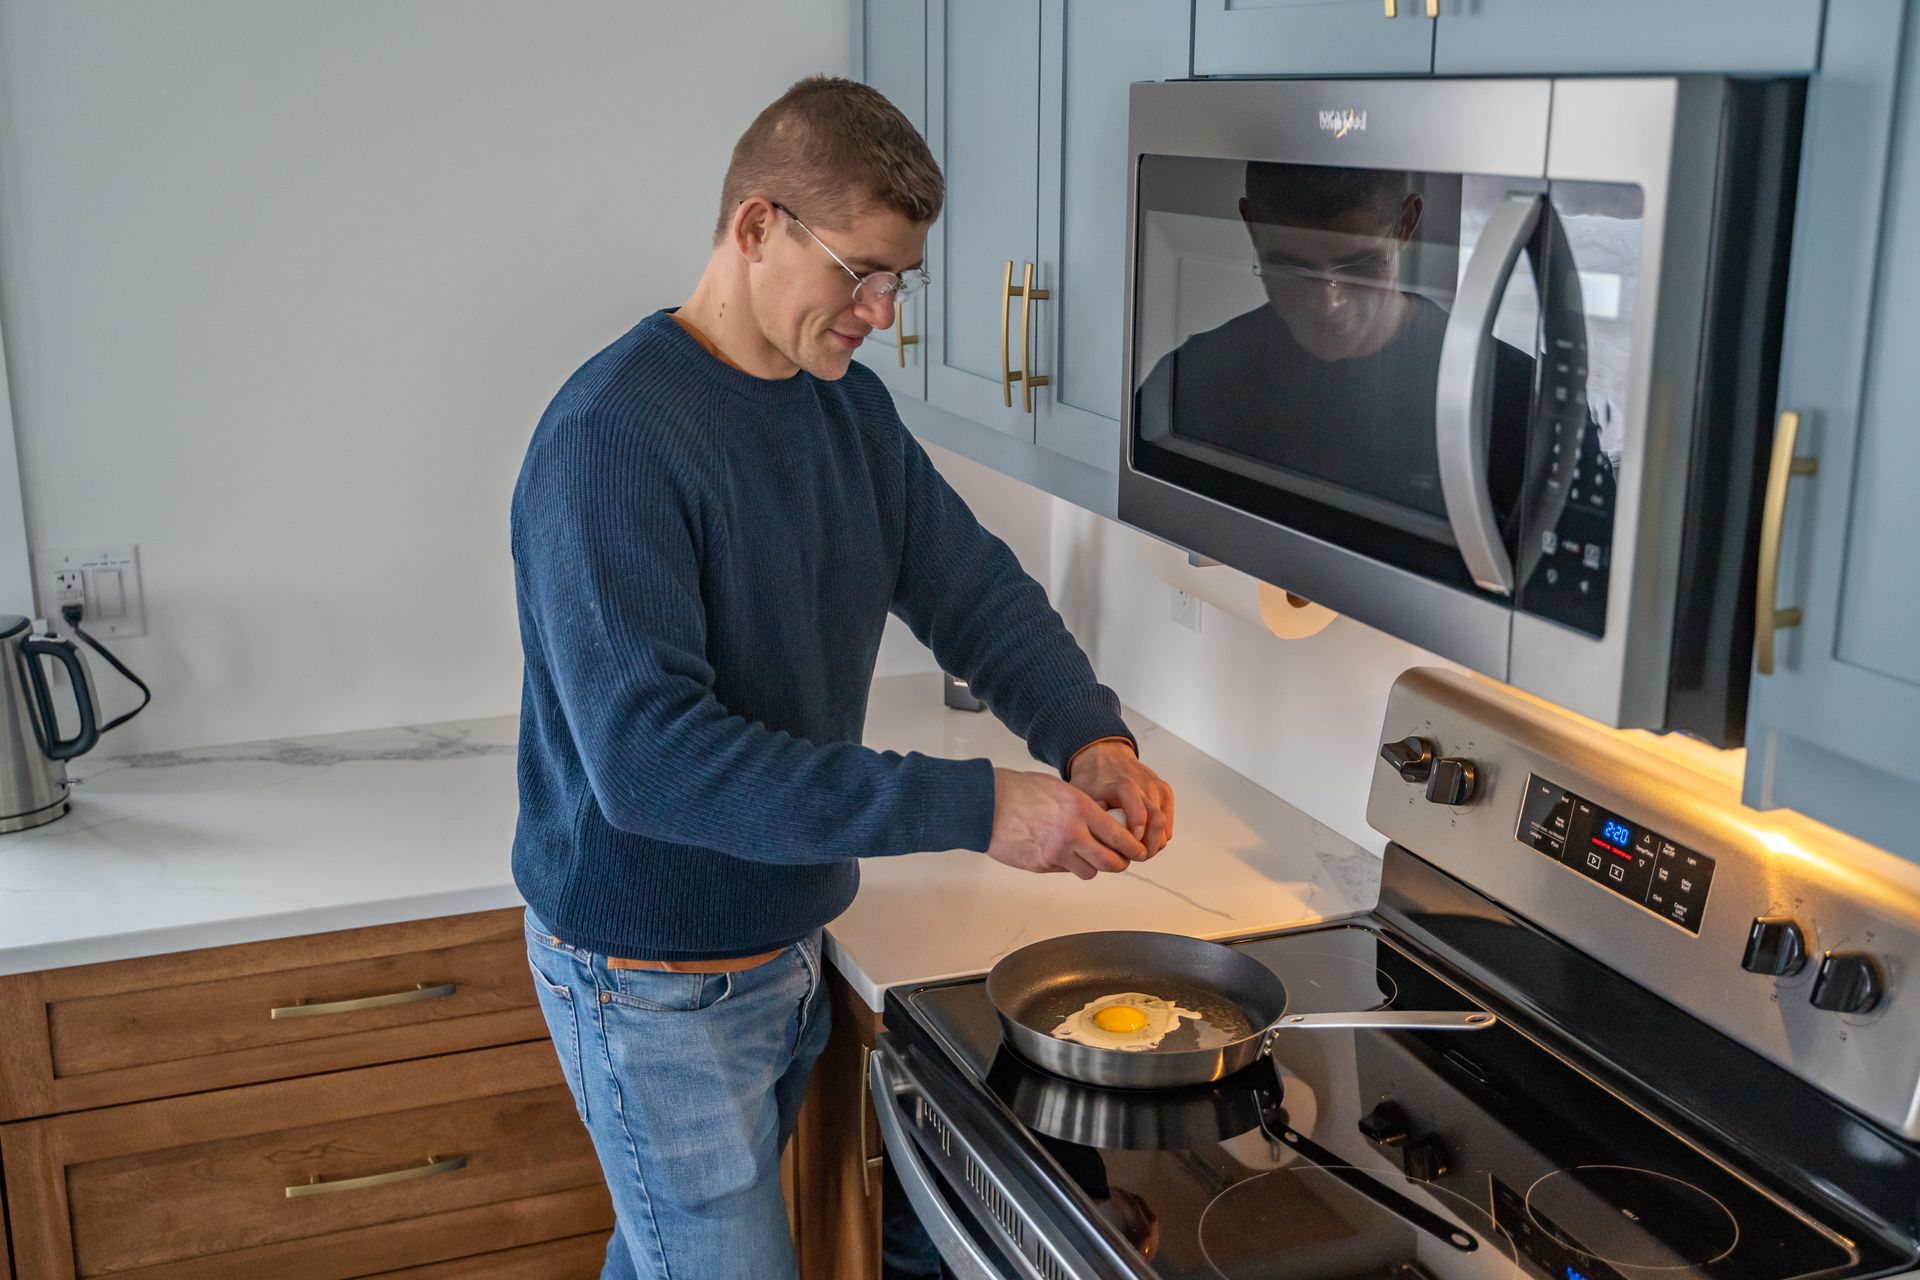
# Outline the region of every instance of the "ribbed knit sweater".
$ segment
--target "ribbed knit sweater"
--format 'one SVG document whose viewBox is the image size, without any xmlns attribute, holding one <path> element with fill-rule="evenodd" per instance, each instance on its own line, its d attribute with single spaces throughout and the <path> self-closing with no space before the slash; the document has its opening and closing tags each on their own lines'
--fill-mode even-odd
<svg viewBox="0 0 1920 1280">
<path fill-rule="evenodd" d="M 746 956 L 788 944 L 831 920 L 853 899 L 859 858 L 988 845 L 995 805 L 992 765 L 862 747 L 868 689 L 889 610 L 1047 763 L 1061 770 L 1082 744 L 1127 733 L 1117 706 L 1045 597 L 1005 544 L 984 529 L 901 423 L 883 384 L 859 363 L 835 383 L 802 372 L 783 380 L 758 379 L 717 360 L 663 311 L 645 319 L 568 379 L 537 425 L 513 496 L 512 541 L 524 666 L 514 878 L 525 900 L 562 941 L 605 955 L 670 960 Z"/>
</svg>

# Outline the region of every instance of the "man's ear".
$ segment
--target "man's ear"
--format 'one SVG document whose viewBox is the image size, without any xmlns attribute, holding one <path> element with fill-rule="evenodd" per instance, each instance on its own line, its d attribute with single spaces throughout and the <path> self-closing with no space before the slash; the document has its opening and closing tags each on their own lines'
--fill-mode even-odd
<svg viewBox="0 0 1920 1280">
<path fill-rule="evenodd" d="M 1422 195 L 1417 192 L 1410 192 L 1404 199 L 1394 233 L 1399 243 L 1403 246 L 1411 239 L 1423 213 L 1424 203 Z"/>
<path fill-rule="evenodd" d="M 729 230 L 730 241 L 742 257 L 754 263 L 761 260 L 778 218 L 778 212 L 770 201 L 763 197 L 755 196 L 742 201 L 735 211 Z"/>
</svg>

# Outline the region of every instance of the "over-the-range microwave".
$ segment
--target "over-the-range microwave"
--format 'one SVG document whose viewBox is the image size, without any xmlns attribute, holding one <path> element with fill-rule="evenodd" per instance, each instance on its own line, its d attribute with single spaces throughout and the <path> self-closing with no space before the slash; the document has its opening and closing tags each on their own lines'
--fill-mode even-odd
<svg viewBox="0 0 1920 1280">
<path fill-rule="evenodd" d="M 1197 81 L 1135 84 L 1131 98 L 1124 425 L 1117 514 L 1127 523 L 1612 726 L 1683 730 L 1725 746 L 1744 733 L 1762 499 L 1768 465 L 1804 81 L 1664 78 Z"/>
</svg>

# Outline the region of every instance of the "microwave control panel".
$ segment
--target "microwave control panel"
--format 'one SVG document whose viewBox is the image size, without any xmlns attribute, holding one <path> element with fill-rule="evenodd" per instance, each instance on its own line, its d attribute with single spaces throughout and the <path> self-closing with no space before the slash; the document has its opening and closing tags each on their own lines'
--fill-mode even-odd
<svg viewBox="0 0 1920 1280">
<path fill-rule="evenodd" d="M 1517 840 L 1575 872 L 1693 934 L 1699 933 L 1715 868 L 1715 859 L 1679 845 L 1624 815 L 1613 812 L 1535 774 L 1530 774 L 1516 834 Z"/>
</svg>

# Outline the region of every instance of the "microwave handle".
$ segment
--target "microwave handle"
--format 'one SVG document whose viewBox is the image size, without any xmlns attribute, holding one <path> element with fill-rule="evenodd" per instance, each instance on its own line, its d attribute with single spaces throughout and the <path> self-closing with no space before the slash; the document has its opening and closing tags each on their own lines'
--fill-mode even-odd
<svg viewBox="0 0 1920 1280">
<path fill-rule="evenodd" d="M 1515 587 L 1514 567 L 1501 537 L 1490 494 L 1485 467 L 1492 409 L 1493 323 L 1513 270 L 1540 222 L 1545 200 L 1541 194 L 1510 192 L 1494 210 L 1469 261 L 1442 343 L 1436 393 L 1435 433 L 1442 494 L 1456 544 L 1474 582 L 1482 588 L 1510 597 Z"/>
</svg>

